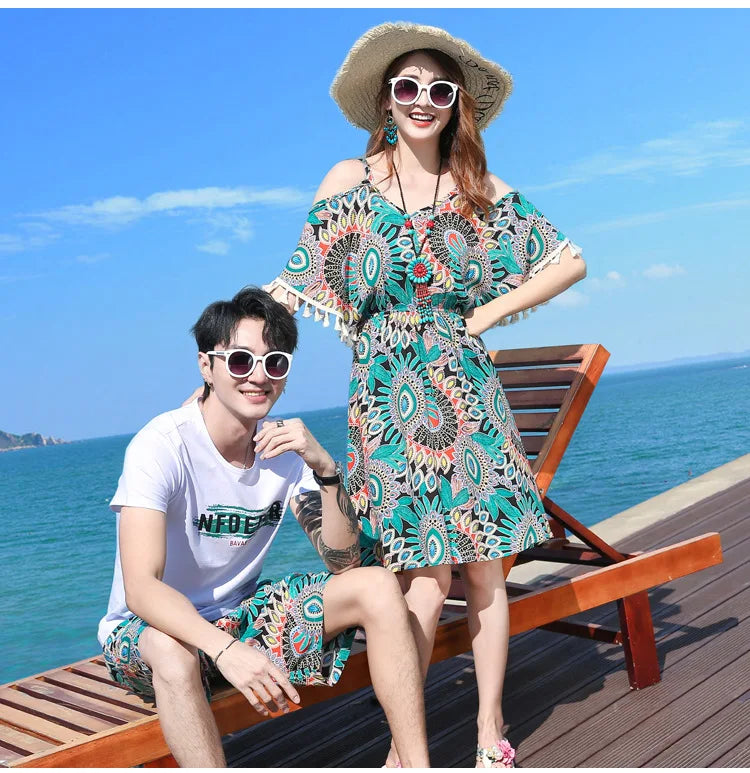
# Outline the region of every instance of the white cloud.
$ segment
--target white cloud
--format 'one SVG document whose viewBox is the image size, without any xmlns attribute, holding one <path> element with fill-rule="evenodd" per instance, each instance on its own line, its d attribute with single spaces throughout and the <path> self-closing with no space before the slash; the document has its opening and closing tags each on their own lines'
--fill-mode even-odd
<svg viewBox="0 0 750 773">
<path fill-rule="evenodd" d="M 198 250 L 212 254 L 219 255 L 226 255 L 229 250 L 229 245 L 227 242 L 219 240 L 212 240 L 197 246 Z"/>
<path fill-rule="evenodd" d="M 650 266 L 643 271 L 643 275 L 650 279 L 663 279 L 684 274 L 685 270 L 680 264 L 672 265 L 662 264 L 654 264 Z"/>
<path fill-rule="evenodd" d="M 551 303 L 566 308 L 572 308 L 584 306 L 589 302 L 589 297 L 574 289 L 569 289 L 551 300 Z"/>
<path fill-rule="evenodd" d="M 625 282 L 623 276 L 618 272 L 613 270 L 606 273 L 604 278 L 593 277 L 585 279 L 585 286 L 590 289 L 596 291 L 608 290 L 624 286 Z"/>
<path fill-rule="evenodd" d="M 126 224 L 155 213 L 175 214 L 188 210 L 230 209 L 237 206 L 251 204 L 269 206 L 285 206 L 302 204 L 310 198 L 308 193 L 294 188 L 278 188 L 259 190 L 246 187 L 230 188 L 207 187 L 205 188 L 157 192 L 143 199 L 123 196 L 114 196 L 87 204 L 70 205 L 36 214 L 39 218 L 76 225 L 113 226 Z"/>
<path fill-rule="evenodd" d="M 17 234 L 0 233 L 0 253 L 16 253 L 41 248 L 47 245 L 59 237 L 50 227 L 45 224 L 23 223 L 20 228 L 27 233 Z"/>
<path fill-rule="evenodd" d="M 213 228 L 218 231 L 229 231 L 234 239 L 244 242 L 248 241 L 253 237 L 254 233 L 250 219 L 245 213 L 225 212 L 211 213 L 206 219 Z"/>
<path fill-rule="evenodd" d="M 532 191 L 549 190 L 590 182 L 596 179 L 617 176 L 648 178 L 659 175 L 689 176 L 712 167 L 738 167 L 750 165 L 750 140 L 745 122 L 735 120 L 718 120 L 697 123 L 665 137 L 647 140 L 630 147 L 620 146 L 600 151 L 590 156 L 582 158 L 560 169 L 560 179 L 540 186 L 527 186 L 526 190 Z"/>
</svg>

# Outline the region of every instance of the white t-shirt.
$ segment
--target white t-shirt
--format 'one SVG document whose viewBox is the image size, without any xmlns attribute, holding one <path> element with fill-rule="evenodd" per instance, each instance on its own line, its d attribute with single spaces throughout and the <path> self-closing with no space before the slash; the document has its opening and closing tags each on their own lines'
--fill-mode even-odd
<svg viewBox="0 0 750 773">
<path fill-rule="evenodd" d="M 311 470 L 297 454 L 289 452 L 270 459 L 262 459 L 257 455 L 250 469 L 241 469 L 232 465 L 219 453 L 209 435 L 197 400 L 186 406 L 160 415 L 147 424 L 131 441 L 126 451 L 123 472 L 110 506 L 117 514 L 118 540 L 113 582 L 107 613 L 99 624 L 98 637 L 101 645 L 120 622 L 134 615 L 126 606 L 119 550 L 119 512 L 124 506 L 154 509 L 166 513 L 166 562 L 163 581 L 188 597 L 203 618 L 213 621 L 226 614 L 254 592 L 264 559 L 278 530 L 290 499 L 302 492 L 319 489 Z"/>
</svg>

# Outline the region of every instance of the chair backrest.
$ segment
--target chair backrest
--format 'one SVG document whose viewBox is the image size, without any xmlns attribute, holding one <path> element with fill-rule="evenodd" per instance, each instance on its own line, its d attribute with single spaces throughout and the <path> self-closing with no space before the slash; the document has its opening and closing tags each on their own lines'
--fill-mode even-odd
<svg viewBox="0 0 750 773">
<path fill-rule="evenodd" d="M 492 351 L 490 353 L 510 404 L 541 493 L 545 495 L 597 382 L 609 357 L 609 353 L 600 343 Z"/>
</svg>

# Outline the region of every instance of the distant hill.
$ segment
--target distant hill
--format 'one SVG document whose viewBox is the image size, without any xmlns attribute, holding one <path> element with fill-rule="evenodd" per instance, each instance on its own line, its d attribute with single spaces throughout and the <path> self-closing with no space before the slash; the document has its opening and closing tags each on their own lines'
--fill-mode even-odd
<svg viewBox="0 0 750 773">
<path fill-rule="evenodd" d="M 43 446 L 63 444 L 67 441 L 50 437 L 45 437 L 37 433 L 28 433 L 21 435 L 17 435 L 0 431 L 0 451 L 16 450 L 17 449 Z"/>
<path fill-rule="evenodd" d="M 750 350 L 738 352 L 725 352 L 707 355 L 678 358 L 666 361 L 639 363 L 630 365 L 612 366 L 607 368 L 607 374 L 645 370 L 669 368 L 693 364 L 698 364 L 723 361 L 730 361 L 750 358 Z"/>
</svg>

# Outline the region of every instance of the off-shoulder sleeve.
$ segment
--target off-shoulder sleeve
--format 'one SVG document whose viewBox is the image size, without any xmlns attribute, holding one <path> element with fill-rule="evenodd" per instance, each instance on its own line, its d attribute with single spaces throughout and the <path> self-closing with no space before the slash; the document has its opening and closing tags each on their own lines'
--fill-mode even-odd
<svg viewBox="0 0 750 773">
<path fill-rule="evenodd" d="M 349 257 L 352 253 L 345 248 L 346 239 L 339 234 L 341 227 L 341 203 L 337 196 L 315 203 L 309 213 L 296 249 L 281 274 L 264 287 L 269 292 L 280 288 L 283 292 L 280 301 L 289 303 L 292 296 L 295 311 L 303 307 L 303 317 L 313 316 L 326 327 L 330 325 L 333 316 L 334 327 L 342 341 L 350 346 L 354 343 L 358 315 L 350 300 L 350 284 Z"/>
<path fill-rule="evenodd" d="M 513 192 L 499 200 L 487 219 L 481 235 L 482 250 L 473 262 L 469 262 L 464 281 L 473 306 L 482 305 L 516 288 L 551 264 L 559 263 L 561 254 L 568 246 L 576 257 L 582 256 L 582 249 L 554 226 L 521 193 Z M 497 324 L 501 326 L 513 323 L 535 311 L 539 306 L 534 307 L 500 320 Z"/>
</svg>

